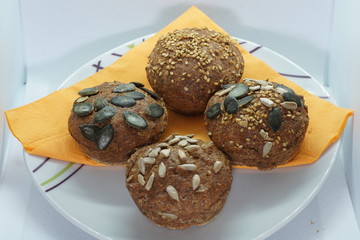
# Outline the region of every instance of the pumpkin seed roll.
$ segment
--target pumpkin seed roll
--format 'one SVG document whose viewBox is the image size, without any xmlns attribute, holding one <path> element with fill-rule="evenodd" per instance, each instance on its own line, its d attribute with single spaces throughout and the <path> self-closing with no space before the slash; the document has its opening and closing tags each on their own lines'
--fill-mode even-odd
<svg viewBox="0 0 360 240">
<path fill-rule="evenodd" d="M 71 135 L 80 145 L 87 156 L 100 163 L 112 165 L 121 165 L 126 164 L 127 160 L 134 151 L 138 148 L 156 142 L 160 137 L 167 125 L 167 112 L 163 101 L 153 92 L 145 88 L 143 84 L 135 82 L 127 83 L 122 83 L 116 82 L 107 82 L 95 87 L 84 89 L 78 92 L 79 98 L 75 100 L 68 122 L 68 128 Z"/>
<path fill-rule="evenodd" d="M 164 142 L 155 144 L 141 148 L 134 153 L 129 160 L 126 175 L 126 185 L 134 201 L 139 209 L 146 217 L 157 225 L 173 229 L 183 229 L 193 225 L 204 225 L 210 221 L 219 214 L 224 205 L 231 187 L 232 177 L 230 162 L 227 156 L 214 146 L 212 142 L 205 142 L 192 138 L 193 135 L 180 136 L 175 134 L 168 137 Z"/>
<path fill-rule="evenodd" d="M 261 170 L 269 170 L 286 163 L 292 160 L 299 151 L 308 127 L 309 120 L 308 116 L 307 107 L 304 103 L 303 97 L 298 95 L 291 89 L 286 86 L 269 81 L 249 79 L 245 79 L 243 83 L 223 85 L 221 90 L 215 93 L 213 97 L 209 100 L 205 114 L 205 123 L 209 136 L 217 147 L 229 155 L 231 160 L 232 164 L 244 165 L 252 167 L 256 167 Z"/>
<path fill-rule="evenodd" d="M 233 41 L 229 36 L 204 28 L 185 28 L 187 29 L 176 30 L 161 37 L 158 41 L 150 55 L 146 70 L 148 79 L 154 91 L 162 97 L 167 107 L 179 113 L 192 115 L 204 113 L 207 102 L 214 92 L 220 89 L 221 85 L 229 83 L 235 83 L 239 81 L 243 73 L 244 67 L 243 57 Z"/>
</svg>

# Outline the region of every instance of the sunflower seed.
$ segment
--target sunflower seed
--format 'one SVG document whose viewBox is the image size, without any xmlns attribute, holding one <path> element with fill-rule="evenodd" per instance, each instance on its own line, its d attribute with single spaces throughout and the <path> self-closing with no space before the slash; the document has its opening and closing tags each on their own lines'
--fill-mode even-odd
<svg viewBox="0 0 360 240">
<path fill-rule="evenodd" d="M 273 89 L 273 86 L 271 85 L 262 85 L 261 88 L 261 90 L 269 90 Z"/>
<path fill-rule="evenodd" d="M 229 92 L 228 96 L 234 97 L 234 98 L 238 99 L 243 97 L 246 96 L 246 95 L 249 91 L 249 87 L 244 84 L 238 84 Z"/>
<path fill-rule="evenodd" d="M 161 162 L 158 169 L 158 174 L 160 178 L 164 178 L 166 174 L 166 167 L 164 163 L 162 162 Z"/>
<path fill-rule="evenodd" d="M 116 86 L 113 90 L 114 93 L 121 93 L 125 92 L 134 91 L 136 87 L 135 86 L 133 83 L 129 83 L 127 84 L 123 84 Z"/>
<path fill-rule="evenodd" d="M 154 164 L 155 162 L 155 157 L 146 157 L 144 158 L 143 159 L 144 163 L 147 164 Z"/>
<path fill-rule="evenodd" d="M 217 173 L 219 172 L 222 167 L 223 163 L 220 161 L 215 161 L 214 166 L 214 172 Z"/>
<path fill-rule="evenodd" d="M 194 164 L 182 164 L 178 166 L 180 167 L 179 168 L 183 169 L 184 170 L 191 171 L 195 171 L 197 168 L 198 167 Z"/>
<path fill-rule="evenodd" d="M 139 88 L 144 91 L 148 94 L 154 99 L 157 100 L 158 99 L 158 95 L 152 91 L 146 88 L 142 87 Z"/>
<path fill-rule="evenodd" d="M 157 118 L 161 117 L 162 116 L 164 112 L 164 108 L 158 104 L 148 104 L 145 108 L 147 114 L 152 117 Z"/>
<path fill-rule="evenodd" d="M 282 120 L 282 111 L 277 107 L 276 107 L 272 109 L 269 114 L 268 121 L 271 129 L 275 132 L 279 130 L 281 126 Z"/>
<path fill-rule="evenodd" d="M 269 139 L 268 138 L 268 134 L 265 130 L 261 129 L 259 133 L 261 137 L 265 140 Z"/>
<path fill-rule="evenodd" d="M 197 191 L 195 192 L 200 192 L 200 193 L 204 192 L 208 190 L 208 187 L 202 184 L 201 183 Z"/>
<path fill-rule="evenodd" d="M 178 142 L 178 146 L 182 147 L 186 147 L 184 146 L 188 145 L 188 141 L 184 139 L 185 140 L 180 140 L 182 141 Z"/>
<path fill-rule="evenodd" d="M 146 182 L 145 181 L 144 176 L 140 174 L 138 174 L 138 181 L 140 185 L 144 186 Z"/>
<path fill-rule="evenodd" d="M 201 180 L 199 175 L 197 174 L 195 174 L 192 179 L 192 189 L 195 190 L 200 186 L 200 182 Z"/>
<path fill-rule="evenodd" d="M 185 146 L 187 147 L 183 148 L 191 153 L 194 153 L 200 150 L 200 146 L 198 145 L 188 145 L 190 146 Z"/>
<path fill-rule="evenodd" d="M 290 110 L 294 110 L 297 109 L 297 103 L 295 102 L 286 101 L 279 104 L 281 105 L 281 106 L 285 108 Z"/>
<path fill-rule="evenodd" d="M 166 218 L 174 220 L 178 218 L 177 215 L 169 213 L 163 212 L 159 212 L 158 214 Z"/>
<path fill-rule="evenodd" d="M 185 152 L 180 149 L 178 151 L 178 155 L 180 159 L 182 159 L 186 158 L 186 156 Z"/>
<path fill-rule="evenodd" d="M 225 97 L 224 102 L 224 108 L 226 112 L 230 114 L 234 114 L 238 111 L 239 105 L 237 99 L 235 97 L 228 95 L 229 96 Z"/>
<path fill-rule="evenodd" d="M 123 113 L 123 117 L 126 123 L 127 123 L 131 126 L 135 128 L 143 130 L 147 128 L 148 126 L 146 120 L 139 115 L 131 111 L 124 111 Z"/>
<path fill-rule="evenodd" d="M 82 134 L 85 138 L 91 141 L 95 142 L 98 137 L 100 130 L 100 128 L 95 125 L 91 124 L 84 124 L 79 127 Z"/>
<path fill-rule="evenodd" d="M 179 196 L 177 191 L 174 186 L 170 185 L 169 184 L 166 188 L 166 190 L 169 196 L 173 199 L 177 201 L 179 201 Z"/>
<path fill-rule="evenodd" d="M 262 87 L 259 85 L 254 85 L 256 86 L 251 86 L 250 85 L 249 90 L 254 91 L 256 91 L 260 89 Z"/>
<path fill-rule="evenodd" d="M 273 143 L 271 142 L 266 142 L 263 147 L 263 152 L 262 156 L 265 157 L 270 151 L 273 145 Z"/>
<path fill-rule="evenodd" d="M 144 159 L 140 157 L 140 159 L 139 157 L 137 164 L 138 162 L 138 167 L 139 171 L 143 174 L 145 174 L 145 164 Z"/>
<path fill-rule="evenodd" d="M 247 96 L 238 100 L 239 107 L 242 107 L 246 105 L 252 101 L 254 99 L 253 96 L 249 95 L 250 96 Z"/>
<path fill-rule="evenodd" d="M 164 142 L 167 142 L 174 138 L 174 134 L 170 135 L 165 139 L 164 138 Z"/>
<path fill-rule="evenodd" d="M 114 130 L 111 124 L 105 126 L 100 130 L 97 140 L 96 138 L 96 143 L 97 147 L 99 150 L 103 150 L 107 148 L 111 142 L 113 138 L 114 134 Z"/>
<path fill-rule="evenodd" d="M 246 78 L 248 79 L 244 79 L 244 83 L 248 83 L 246 84 L 253 82 L 257 83 L 261 85 L 268 85 L 269 83 L 268 81 L 260 80 L 252 79 Z"/>
<path fill-rule="evenodd" d="M 164 149 L 160 151 L 160 155 L 161 154 L 165 157 L 169 157 L 170 153 L 171 150 L 169 149 Z"/>
<path fill-rule="evenodd" d="M 275 103 L 271 100 L 267 98 L 260 98 L 261 103 L 265 106 L 268 107 L 274 107 L 275 105 Z"/>
<path fill-rule="evenodd" d="M 156 173 L 152 172 L 146 184 L 145 189 L 145 190 L 149 191 L 151 189 L 155 176 L 155 174 Z"/>
<path fill-rule="evenodd" d="M 90 97 L 86 96 L 82 96 L 84 97 L 80 97 L 74 102 L 79 103 L 84 102 Z"/>
<path fill-rule="evenodd" d="M 124 96 L 114 96 L 110 101 L 113 105 L 125 108 L 131 107 L 135 105 L 136 105 L 136 100 L 130 97 Z"/>
<path fill-rule="evenodd" d="M 221 103 L 216 103 L 210 107 L 206 112 L 206 117 L 209 119 L 213 119 L 217 117 L 221 112 Z"/>
<path fill-rule="evenodd" d="M 195 144 L 199 142 L 199 140 L 190 138 L 189 139 L 185 139 L 191 144 Z"/>
<path fill-rule="evenodd" d="M 192 138 L 196 135 L 194 134 L 187 134 L 186 137 L 191 138 Z"/>
<path fill-rule="evenodd" d="M 163 148 L 167 148 L 169 145 L 167 143 L 163 142 L 158 144 L 157 143 L 156 147 Z"/>
<path fill-rule="evenodd" d="M 130 176 L 126 178 L 126 182 L 130 182 L 133 178 L 133 175 L 130 175 Z"/>
<path fill-rule="evenodd" d="M 79 95 L 84 96 L 89 96 L 97 94 L 99 91 L 100 90 L 96 87 L 91 87 L 93 88 L 86 88 L 78 92 Z"/>
<path fill-rule="evenodd" d="M 144 87 L 144 84 L 139 82 L 133 82 L 135 81 L 131 82 L 129 82 L 135 85 L 136 87 L 141 88 L 139 87 Z"/>
<path fill-rule="evenodd" d="M 227 88 L 216 93 L 215 95 L 220 96 L 222 96 L 228 93 L 233 89 L 235 88 L 235 85 L 234 85 L 232 86 L 231 86 Z"/>
<path fill-rule="evenodd" d="M 288 92 L 287 92 L 283 94 L 282 95 L 285 101 L 295 102 L 299 108 L 300 106 L 301 108 L 302 104 L 300 97 L 296 94 Z"/>
<path fill-rule="evenodd" d="M 204 150 L 209 148 L 213 146 L 214 145 L 212 141 L 208 141 L 210 142 L 203 143 L 201 146 L 202 150 L 203 148 Z"/>
<path fill-rule="evenodd" d="M 90 103 L 84 102 L 80 102 L 82 103 L 76 103 L 73 107 L 73 112 L 78 116 L 86 116 L 90 114 L 94 109 L 94 106 Z"/>
<path fill-rule="evenodd" d="M 172 145 L 178 143 L 180 140 L 181 139 L 176 136 L 176 137 L 172 139 L 167 143 L 170 145 Z"/>
<path fill-rule="evenodd" d="M 157 157 L 161 149 L 160 147 L 157 147 L 155 148 L 150 152 L 148 156 L 151 157 Z"/>
<path fill-rule="evenodd" d="M 140 100 L 145 98 L 145 95 L 143 93 L 135 91 L 131 91 L 133 92 L 129 92 L 124 95 L 131 98 L 132 98 L 136 100 Z"/>
<path fill-rule="evenodd" d="M 109 104 L 107 100 L 103 97 L 99 97 L 97 98 L 96 98 L 94 102 L 95 110 L 98 111 L 105 107 L 106 106 L 110 105 Z"/>
<path fill-rule="evenodd" d="M 289 92 L 295 94 L 294 90 L 293 90 L 290 88 L 282 84 L 275 84 L 275 86 L 274 86 L 276 91 L 281 94 L 286 93 L 284 92 Z"/>
<path fill-rule="evenodd" d="M 99 111 L 95 114 L 95 116 L 93 120 L 93 123 L 96 124 L 103 122 L 113 117 L 116 111 L 114 107 L 110 106 L 105 106 L 107 107 L 104 107 Z"/>
</svg>

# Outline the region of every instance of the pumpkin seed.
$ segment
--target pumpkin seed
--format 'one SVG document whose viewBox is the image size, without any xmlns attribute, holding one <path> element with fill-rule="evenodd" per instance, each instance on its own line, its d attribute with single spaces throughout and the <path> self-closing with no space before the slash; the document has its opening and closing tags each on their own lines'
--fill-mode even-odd
<svg viewBox="0 0 360 240">
<path fill-rule="evenodd" d="M 282 112 L 277 106 L 270 111 L 268 119 L 270 127 L 274 132 L 278 131 L 280 129 L 282 121 Z"/>
<path fill-rule="evenodd" d="M 116 111 L 114 107 L 110 106 L 106 106 L 101 109 L 101 110 L 96 113 L 94 119 L 93 118 L 93 123 L 96 124 L 103 122 L 113 117 Z"/>
<path fill-rule="evenodd" d="M 144 87 L 140 87 L 140 89 L 144 91 L 150 95 L 153 99 L 157 100 L 158 99 L 158 95 L 152 91 Z"/>
<path fill-rule="evenodd" d="M 230 84 L 225 84 L 221 86 L 222 89 L 226 89 L 229 88 L 233 86 L 235 87 L 237 84 L 238 83 L 228 83 Z"/>
<path fill-rule="evenodd" d="M 95 125 L 91 124 L 84 124 L 79 127 L 82 134 L 85 138 L 91 141 L 95 142 L 97 138 L 100 131 L 100 128 Z"/>
<path fill-rule="evenodd" d="M 103 97 L 100 97 L 96 98 L 94 102 L 95 110 L 98 111 L 102 109 L 104 107 L 109 105 L 108 101 Z"/>
<path fill-rule="evenodd" d="M 139 87 L 144 87 L 144 84 L 143 84 L 139 82 L 133 82 L 135 81 L 131 82 L 129 82 L 135 85 L 136 87 L 141 88 Z"/>
<path fill-rule="evenodd" d="M 84 96 L 88 96 L 97 94 L 99 91 L 100 90 L 96 87 L 91 87 L 93 88 L 86 88 L 78 92 L 79 95 Z"/>
<path fill-rule="evenodd" d="M 81 102 L 83 103 L 78 103 L 74 105 L 73 110 L 74 113 L 78 116 L 86 116 L 90 114 L 94 109 L 94 106 L 92 104 L 85 102 Z"/>
<path fill-rule="evenodd" d="M 213 119 L 217 117 L 221 112 L 221 103 L 216 103 L 210 107 L 206 112 L 206 117 L 209 119 Z"/>
<path fill-rule="evenodd" d="M 287 92 L 282 95 L 285 101 L 295 102 L 299 108 L 300 106 L 301 108 L 302 104 L 300 97 L 296 94 L 289 92 Z"/>
<path fill-rule="evenodd" d="M 229 94 L 226 98 L 225 96 L 224 103 L 224 108 L 226 112 L 230 114 L 234 114 L 238 111 L 239 105 L 237 99 Z"/>
<path fill-rule="evenodd" d="M 229 96 L 233 97 L 237 99 L 244 97 L 249 91 L 249 87 L 243 84 L 237 84 L 234 89 L 231 90 L 228 95 Z"/>
<path fill-rule="evenodd" d="M 113 138 L 114 134 L 114 130 L 111 124 L 104 126 L 100 131 L 98 137 L 96 141 L 97 147 L 99 150 L 103 150 L 107 148 L 111 142 Z"/>
<path fill-rule="evenodd" d="M 131 126 L 135 128 L 143 130 L 147 128 L 148 126 L 146 120 L 139 115 L 131 111 L 124 111 L 123 113 L 123 117 L 126 123 L 127 123 Z"/>
<path fill-rule="evenodd" d="M 112 104 L 117 106 L 125 108 L 134 106 L 136 103 L 135 99 L 134 99 L 130 97 L 124 96 L 114 96 L 110 101 Z"/>
<path fill-rule="evenodd" d="M 163 107 L 158 104 L 148 104 L 145 109 L 147 114 L 152 117 L 157 118 L 161 117 L 163 115 L 164 111 Z"/>
<path fill-rule="evenodd" d="M 134 91 L 136 87 L 135 86 L 133 83 L 129 83 L 127 84 L 123 84 L 116 86 L 113 90 L 114 93 L 121 93 L 125 92 Z"/>
<path fill-rule="evenodd" d="M 90 97 L 86 96 L 82 96 L 84 97 L 80 97 L 74 102 L 79 103 L 84 102 Z"/>
<path fill-rule="evenodd" d="M 128 93 L 124 95 L 131 98 L 132 98 L 136 100 L 140 100 L 145 98 L 145 95 L 143 93 L 135 91 L 131 91 L 133 92 L 128 92 Z"/>
<path fill-rule="evenodd" d="M 247 96 L 238 100 L 239 107 L 242 107 L 246 105 L 252 101 L 254 99 L 253 96 L 249 95 L 250 96 Z"/>
<path fill-rule="evenodd" d="M 279 104 L 281 105 L 281 106 L 285 108 L 290 110 L 294 110 L 297 109 L 297 103 L 288 101 L 286 101 Z"/>
</svg>

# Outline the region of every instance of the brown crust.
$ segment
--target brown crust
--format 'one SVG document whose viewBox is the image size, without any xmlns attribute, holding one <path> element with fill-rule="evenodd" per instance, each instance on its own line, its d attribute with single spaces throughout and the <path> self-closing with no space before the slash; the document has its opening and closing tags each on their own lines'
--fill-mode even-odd
<svg viewBox="0 0 360 240">
<path fill-rule="evenodd" d="M 239 81 L 243 73 L 244 67 L 244 62 L 241 54 L 231 38 L 220 33 L 204 28 L 189 28 L 174 31 L 160 38 L 149 57 L 149 61 L 146 70 L 148 79 L 152 87 L 164 100 L 168 108 L 180 113 L 187 114 L 199 114 L 204 112 L 208 100 L 214 92 L 218 90 L 222 84 L 235 83 Z"/>
<path fill-rule="evenodd" d="M 146 164 L 145 175 L 139 169 L 139 161 L 149 155 L 149 150 L 156 148 L 158 144 L 144 147 L 135 152 L 129 160 L 126 176 L 127 178 L 126 185 L 130 194 L 141 212 L 150 220 L 157 225 L 173 229 L 183 229 L 193 225 L 203 225 L 207 223 L 217 216 L 223 207 L 231 187 L 232 177 L 230 163 L 228 157 L 213 145 L 212 142 L 205 143 L 199 140 L 198 143 L 193 143 L 190 145 L 199 145 L 198 150 L 194 151 L 189 151 L 175 143 L 167 148 L 171 150 L 168 158 L 161 153 L 157 156 L 154 164 Z M 166 190 L 170 184 L 178 191 L 179 201 L 170 197 Z M 200 175 L 200 185 L 193 190 L 192 180 L 195 174 Z M 185 170 L 180 167 L 183 164 L 196 164 L 196 170 Z M 159 174 L 159 167 L 162 162 L 166 167 L 166 175 L 161 178 Z M 152 174 L 154 174 L 154 180 L 150 189 L 146 190 L 146 185 L 149 179 Z M 221 169 L 215 174 L 214 167 L 215 160 L 222 163 Z M 138 176 L 139 174 L 144 177 L 146 183 L 143 185 L 139 183 Z M 178 150 L 182 150 L 187 156 L 183 159 L 179 158 Z"/>
<path fill-rule="evenodd" d="M 250 91 L 248 94 L 254 97 L 253 101 L 244 107 L 240 107 L 236 114 L 229 114 L 224 111 L 223 103 L 227 94 L 219 97 L 217 92 L 208 102 L 207 109 L 216 103 L 221 103 L 222 109 L 221 114 L 214 119 L 209 119 L 205 116 L 205 124 L 211 139 L 215 145 L 229 155 L 231 160 L 232 164 L 244 165 L 252 167 L 256 167 L 261 170 L 269 170 L 286 163 L 292 160 L 299 151 L 301 143 L 302 143 L 308 126 L 309 120 L 307 112 L 307 106 L 304 105 L 294 110 L 290 110 L 286 109 L 279 104 L 285 101 L 281 94 L 276 91 L 273 88 L 268 90 L 262 89 L 255 91 Z M 271 99 L 281 111 L 283 116 L 280 129 L 274 132 L 270 127 L 269 122 L 269 112 L 274 108 L 265 106 L 260 100 L 260 97 Z M 263 157 L 264 144 L 271 141 L 272 146 L 270 152 Z M 245 80 L 245 85 L 254 86 L 259 84 L 249 80 Z M 268 138 L 264 138 L 260 132 L 262 130 L 268 134 Z M 302 96 L 299 96 L 303 105 L 305 101 Z M 271 82 L 259 81 L 260 82 L 271 85 Z"/>
<path fill-rule="evenodd" d="M 96 111 L 94 110 L 90 115 L 84 116 L 78 116 L 72 111 L 68 121 L 68 129 L 73 138 L 79 143 L 85 154 L 94 160 L 101 163 L 111 165 L 125 165 L 131 154 L 138 148 L 156 142 L 160 137 L 167 125 L 167 112 L 164 103 L 160 100 L 155 100 L 146 92 L 136 87 L 136 91 L 144 94 L 145 98 L 141 100 L 136 100 L 136 105 L 132 107 L 126 108 L 118 107 L 110 103 L 108 104 L 117 109 L 115 114 L 111 119 L 95 125 L 101 128 L 111 123 L 114 129 L 114 136 L 109 146 L 103 150 L 99 150 L 96 145 L 96 143 L 85 138 L 81 132 L 79 127 L 85 124 L 92 124 Z M 95 99 L 99 97 L 105 97 L 108 101 L 113 97 L 126 94 L 127 93 L 113 93 L 112 90 L 117 86 L 124 83 L 116 82 L 107 82 L 97 86 L 99 90 L 98 94 L 89 97 L 86 101 L 87 102 L 94 104 Z M 144 130 L 134 128 L 125 122 L 122 113 L 126 110 L 133 111 L 142 117 L 147 121 L 148 127 Z M 159 118 L 153 118 L 146 114 L 145 107 L 149 104 L 154 104 L 155 102 L 164 108 L 164 114 Z"/>
</svg>

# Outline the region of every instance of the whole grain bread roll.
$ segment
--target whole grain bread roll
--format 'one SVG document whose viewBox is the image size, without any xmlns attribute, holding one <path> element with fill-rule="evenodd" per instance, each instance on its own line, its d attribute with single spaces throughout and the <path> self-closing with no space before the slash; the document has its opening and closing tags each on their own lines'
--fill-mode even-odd
<svg viewBox="0 0 360 240">
<path fill-rule="evenodd" d="M 183 229 L 193 225 L 204 225 L 210 221 L 219 214 L 224 205 L 231 187 L 232 177 L 230 162 L 227 156 L 214 146 L 212 142 L 204 142 L 192 138 L 192 135 L 188 136 L 170 135 L 164 142 L 144 147 L 135 152 L 130 158 L 126 174 L 126 185 L 132 198 L 141 212 L 151 221 L 160 226 L 173 229 Z"/>
<path fill-rule="evenodd" d="M 179 113 L 192 115 L 204 113 L 207 102 L 214 92 L 218 90 L 222 84 L 238 82 L 243 74 L 244 64 L 243 58 L 234 41 L 229 36 L 204 28 L 187 28 L 174 31 L 165 35 L 160 38 L 150 55 L 146 71 L 149 82 L 156 93 L 163 98 L 167 107 Z"/>
<path fill-rule="evenodd" d="M 79 97 L 74 103 L 68 122 L 68 129 L 71 135 L 81 147 L 85 154 L 94 160 L 101 163 L 111 165 L 124 165 L 132 153 L 138 148 L 156 142 L 160 137 L 167 125 L 167 111 L 163 102 L 155 93 L 143 87 L 142 83 L 122 83 L 116 82 L 106 82 L 98 86 L 79 91 Z"/>
<path fill-rule="evenodd" d="M 205 114 L 205 124 L 210 137 L 216 146 L 230 156 L 232 164 L 244 165 L 252 167 L 256 167 L 261 170 L 269 170 L 286 163 L 292 160 L 299 151 L 308 127 L 309 120 L 307 107 L 304 103 L 303 97 L 298 95 L 291 89 L 283 85 L 268 81 L 250 79 L 246 79 L 243 83 L 226 85 L 209 100 Z"/>
</svg>

